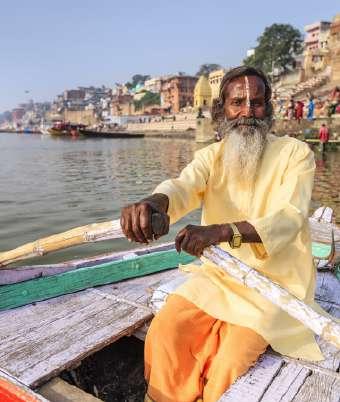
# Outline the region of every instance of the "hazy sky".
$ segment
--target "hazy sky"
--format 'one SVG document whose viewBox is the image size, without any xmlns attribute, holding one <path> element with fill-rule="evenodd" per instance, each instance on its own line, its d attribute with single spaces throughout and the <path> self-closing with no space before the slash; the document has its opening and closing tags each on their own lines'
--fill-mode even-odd
<svg viewBox="0 0 340 402">
<path fill-rule="evenodd" d="M 113 86 L 115 82 L 126 82 L 135 73 L 156 75 L 182 71 L 191 74 L 196 73 L 200 65 L 209 62 L 229 66 L 238 65 L 245 56 L 246 50 L 256 44 L 256 39 L 263 31 L 265 27 L 275 22 L 289 23 L 302 30 L 304 25 L 321 19 L 330 20 L 340 9 L 340 2 L 336 0 L 199 0 L 89 0 L 25 0 L 17 1 L 0 0 L 0 112 L 14 107 L 19 103 L 32 98 L 36 101 L 49 100 L 66 88 L 73 88 L 79 85 L 103 85 Z"/>
</svg>

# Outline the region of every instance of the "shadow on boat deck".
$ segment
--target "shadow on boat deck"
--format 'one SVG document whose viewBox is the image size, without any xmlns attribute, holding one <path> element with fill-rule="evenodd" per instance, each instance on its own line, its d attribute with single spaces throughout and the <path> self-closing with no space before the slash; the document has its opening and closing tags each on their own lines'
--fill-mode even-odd
<svg viewBox="0 0 340 402">
<path fill-rule="evenodd" d="M 83 360 L 79 366 L 73 370 L 64 371 L 60 377 L 71 384 L 76 386 L 106 402 L 139 402 L 144 401 L 144 396 L 146 388 L 143 374 L 144 370 L 143 354 L 144 350 L 144 342 L 132 336 L 130 337 L 124 337 L 94 354 Z"/>
</svg>

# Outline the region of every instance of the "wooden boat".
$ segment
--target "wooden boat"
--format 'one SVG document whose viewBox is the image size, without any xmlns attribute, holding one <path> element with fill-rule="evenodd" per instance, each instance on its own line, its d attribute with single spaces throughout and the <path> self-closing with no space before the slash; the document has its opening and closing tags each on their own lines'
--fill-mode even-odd
<svg viewBox="0 0 340 402">
<path fill-rule="evenodd" d="M 7 284 L 0 286 L 1 308 L 12 308 L 0 312 L 0 377 L 2 371 L 27 388 L 34 390 L 66 369 L 78 365 L 83 359 L 124 336 L 133 334 L 142 340 L 155 310 L 161 306 L 166 296 L 185 279 L 184 274 L 175 269 L 179 262 L 172 243 L 160 245 L 46 266 L 22 267 L 21 270 L 32 269 L 40 277 L 48 268 L 53 270 L 44 278 L 29 279 L 12 285 Z M 283 401 L 297 401 L 338 402 L 340 383 L 339 369 L 340 357 L 336 348 L 319 339 L 319 344 L 327 359 L 316 364 L 279 355 L 270 349 L 265 354 L 249 372 L 238 380 L 222 397 L 220 401 L 274 402 Z M 310 219 L 314 248 L 326 246 L 317 258 L 317 262 L 324 270 L 319 272 L 316 299 L 321 306 L 334 316 L 340 317 L 340 283 L 334 274 L 325 268 L 326 262 L 333 266 L 340 254 L 340 229 L 333 224 L 324 222 L 316 215 Z M 128 271 L 129 279 L 111 284 L 122 271 Z M 49 280 L 47 288 L 32 286 L 32 281 L 40 285 L 44 279 Z M 65 293 L 78 292 L 58 296 L 54 291 L 58 286 Z M 183 253 L 184 263 L 194 258 Z M 32 303 L 32 299 L 41 300 L 47 296 L 48 300 Z M 6 296 L 14 304 L 4 303 Z M 9 286 L 18 293 L 11 293 Z"/>
<path fill-rule="evenodd" d="M 114 130 L 110 131 L 89 130 L 87 129 L 80 129 L 79 131 L 81 135 L 84 135 L 85 137 L 100 138 L 109 138 L 113 139 L 118 138 L 137 138 L 144 137 L 144 133 L 130 132 Z"/>
<path fill-rule="evenodd" d="M 51 128 L 47 129 L 48 133 L 53 136 L 66 136 L 77 137 L 80 135 L 79 131 L 85 127 L 85 125 L 79 124 L 74 124 L 61 122 L 57 122 Z"/>
</svg>

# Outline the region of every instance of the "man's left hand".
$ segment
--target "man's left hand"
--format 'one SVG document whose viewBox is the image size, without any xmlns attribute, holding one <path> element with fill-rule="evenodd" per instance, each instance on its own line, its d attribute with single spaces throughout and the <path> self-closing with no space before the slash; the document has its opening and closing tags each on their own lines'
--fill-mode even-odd
<svg viewBox="0 0 340 402">
<path fill-rule="evenodd" d="M 177 252 L 180 252 L 182 250 L 192 255 L 199 257 L 202 255 L 204 249 L 209 246 L 218 244 L 223 241 L 227 241 L 228 235 L 227 231 L 228 231 L 227 225 L 216 225 L 201 226 L 193 225 L 188 225 L 180 231 L 178 233 L 176 237 L 175 242 Z"/>
</svg>

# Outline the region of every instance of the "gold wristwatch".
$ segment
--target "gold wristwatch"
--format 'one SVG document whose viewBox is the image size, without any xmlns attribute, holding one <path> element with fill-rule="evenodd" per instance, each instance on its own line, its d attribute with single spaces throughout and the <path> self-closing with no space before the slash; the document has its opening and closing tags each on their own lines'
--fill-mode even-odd
<svg viewBox="0 0 340 402">
<path fill-rule="evenodd" d="M 230 247 L 233 248 L 238 248 L 241 246 L 242 242 L 242 236 L 238 229 L 236 225 L 232 223 L 230 223 L 230 227 L 231 227 L 233 233 L 232 238 L 229 242 Z"/>
</svg>

